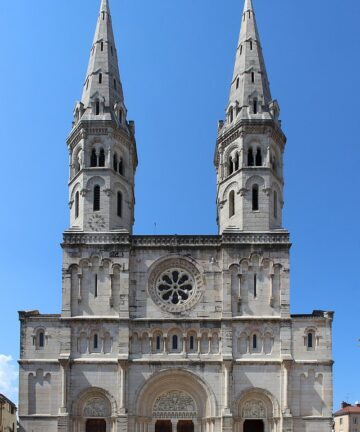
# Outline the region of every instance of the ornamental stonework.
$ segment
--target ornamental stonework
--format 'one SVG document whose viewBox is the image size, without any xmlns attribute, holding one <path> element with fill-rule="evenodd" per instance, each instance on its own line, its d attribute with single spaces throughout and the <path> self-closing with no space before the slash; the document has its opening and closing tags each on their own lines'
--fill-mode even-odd
<svg viewBox="0 0 360 432">
<path fill-rule="evenodd" d="M 242 418 L 247 419 L 261 419 L 266 418 L 266 411 L 265 406 L 263 402 L 258 400 L 252 400 L 247 402 L 243 405 L 242 412 Z"/>
<path fill-rule="evenodd" d="M 180 258 L 174 258 L 166 260 L 158 265 L 151 273 L 148 282 L 148 288 L 150 296 L 156 305 L 163 310 L 174 313 L 181 313 L 194 307 L 199 301 L 202 295 L 202 290 L 203 286 L 201 274 L 195 266 L 187 260 Z"/>
<path fill-rule="evenodd" d="M 193 418 L 197 417 L 197 411 L 196 404 L 192 397 L 184 392 L 176 391 L 171 391 L 160 396 L 155 402 L 153 409 L 153 417 L 158 419 L 181 418 Z"/>
<path fill-rule="evenodd" d="M 103 399 L 99 398 L 96 398 L 89 400 L 85 406 L 84 411 L 84 417 L 90 417 L 101 418 L 109 416 L 110 414 L 107 404 Z"/>
</svg>

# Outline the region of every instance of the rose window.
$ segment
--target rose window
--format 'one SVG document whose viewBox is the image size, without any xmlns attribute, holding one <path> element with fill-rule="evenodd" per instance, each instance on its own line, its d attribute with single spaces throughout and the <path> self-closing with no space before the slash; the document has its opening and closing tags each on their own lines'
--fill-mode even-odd
<svg viewBox="0 0 360 432">
<path fill-rule="evenodd" d="M 156 285 L 157 293 L 161 300 L 167 304 L 178 305 L 182 305 L 186 303 L 190 300 L 194 293 L 195 289 L 195 284 L 193 279 L 191 275 L 187 272 L 183 270 L 179 269 L 170 269 L 161 274 L 158 280 Z"/>
</svg>

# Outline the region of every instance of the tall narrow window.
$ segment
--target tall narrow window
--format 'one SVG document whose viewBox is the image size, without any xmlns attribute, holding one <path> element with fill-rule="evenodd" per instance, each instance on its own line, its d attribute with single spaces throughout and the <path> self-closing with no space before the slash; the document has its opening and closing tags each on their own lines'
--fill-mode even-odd
<svg viewBox="0 0 360 432">
<path fill-rule="evenodd" d="M 79 214 L 79 192 L 77 191 L 75 195 L 75 219 L 78 218 Z"/>
<path fill-rule="evenodd" d="M 111 44 L 111 54 L 113 57 L 113 46 Z"/>
<path fill-rule="evenodd" d="M 94 185 L 93 196 L 93 210 L 95 211 L 99 211 L 100 209 L 100 187 L 101 186 L 97 185 L 95 187 Z"/>
<path fill-rule="evenodd" d="M 254 350 L 257 349 L 258 344 L 257 339 L 257 335 L 253 335 L 252 342 L 252 346 Z"/>
<path fill-rule="evenodd" d="M 232 157 L 230 155 L 229 162 L 229 175 L 231 175 L 232 174 L 234 170 L 234 166 Z"/>
<path fill-rule="evenodd" d="M 189 347 L 192 352 L 194 349 L 194 344 L 195 346 L 194 341 L 194 336 L 190 336 Z"/>
<path fill-rule="evenodd" d="M 237 78 L 236 83 L 236 89 L 240 88 L 239 87 L 240 80 L 241 79 Z"/>
<path fill-rule="evenodd" d="M 98 276 L 99 275 L 95 274 L 94 281 L 94 297 L 97 298 L 98 296 Z"/>
<path fill-rule="evenodd" d="M 96 333 L 93 338 L 93 347 L 94 349 L 98 349 L 98 336 Z"/>
<path fill-rule="evenodd" d="M 229 195 L 229 218 L 230 218 L 235 215 L 235 192 L 233 191 L 231 191 Z"/>
<path fill-rule="evenodd" d="M 254 292 L 254 298 L 258 297 L 257 296 L 257 274 L 254 274 L 254 280 L 253 284 Z"/>
<path fill-rule="evenodd" d="M 102 12 L 102 19 L 105 20 L 105 12 Z"/>
<path fill-rule="evenodd" d="M 258 211 L 259 209 L 259 190 L 258 185 L 254 185 L 252 189 L 252 210 L 254 211 Z"/>
<path fill-rule="evenodd" d="M 115 78 L 114 81 L 114 89 L 117 90 L 117 82 Z"/>
<path fill-rule="evenodd" d="M 274 191 L 273 196 L 274 214 L 274 218 L 277 219 L 278 215 L 278 196 L 276 191 Z"/>
<path fill-rule="evenodd" d="M 229 119 L 230 123 L 232 123 L 234 119 L 234 115 L 233 108 L 232 106 L 229 111 Z"/>
<path fill-rule="evenodd" d="M 248 153 L 248 166 L 254 166 L 254 157 L 252 148 L 249 148 Z"/>
<path fill-rule="evenodd" d="M 244 46 L 240 45 L 240 55 L 242 55 L 243 47 Z"/>
<path fill-rule="evenodd" d="M 120 108 L 119 115 L 119 121 L 121 125 L 123 122 L 123 112 Z"/>
<path fill-rule="evenodd" d="M 159 335 L 156 337 L 156 350 L 159 351 L 160 351 L 161 347 L 161 339 Z"/>
<path fill-rule="evenodd" d="M 39 348 L 43 348 L 45 344 L 45 339 L 44 332 L 42 331 L 40 331 L 38 335 L 38 344 Z"/>
<path fill-rule="evenodd" d="M 254 114 L 257 114 L 258 110 L 258 105 L 256 100 L 254 100 L 253 105 L 253 110 Z"/>
<path fill-rule="evenodd" d="M 174 350 L 178 350 L 178 337 L 177 335 L 173 335 L 172 338 L 172 349 Z"/>
<path fill-rule="evenodd" d="M 122 158 L 120 158 L 119 163 L 119 174 L 123 175 L 124 173 L 124 169 L 123 162 Z"/>
<path fill-rule="evenodd" d="M 250 50 L 254 49 L 253 48 L 253 43 L 254 42 L 250 41 Z"/>
<path fill-rule="evenodd" d="M 257 148 L 256 157 L 256 166 L 262 166 L 262 155 L 261 148 Z"/>
<path fill-rule="evenodd" d="M 116 153 L 115 153 L 113 157 L 113 168 L 116 172 L 118 168 L 118 157 Z"/>
<path fill-rule="evenodd" d="M 101 42 L 101 51 L 105 50 L 104 49 L 104 44 L 105 43 Z"/>
<path fill-rule="evenodd" d="M 90 163 L 91 167 L 96 167 L 97 165 L 97 158 L 96 149 L 92 149 L 91 155 L 91 159 Z"/>
<path fill-rule="evenodd" d="M 251 80 L 253 84 L 255 81 L 255 75 L 253 71 L 251 74 Z"/>
<path fill-rule="evenodd" d="M 105 165 L 105 152 L 103 148 L 100 149 L 99 158 L 99 165 L 100 167 L 104 167 Z"/>
<path fill-rule="evenodd" d="M 86 84 L 86 91 L 88 89 L 89 83 L 89 79 L 87 79 Z"/>
<path fill-rule="evenodd" d="M 99 115 L 100 113 L 100 103 L 98 100 L 96 103 L 96 115 Z"/>
<path fill-rule="evenodd" d="M 236 153 L 234 161 L 234 169 L 236 172 L 239 168 L 239 155 L 240 154 Z"/>
<path fill-rule="evenodd" d="M 103 83 L 102 82 L 102 73 L 100 73 L 99 76 L 99 84 Z"/>
<path fill-rule="evenodd" d="M 313 338 L 313 332 L 309 332 L 307 336 L 307 348 L 313 348 L 314 343 Z"/>
<path fill-rule="evenodd" d="M 117 215 L 118 217 L 122 217 L 122 196 L 121 192 L 118 192 L 117 195 Z"/>
</svg>

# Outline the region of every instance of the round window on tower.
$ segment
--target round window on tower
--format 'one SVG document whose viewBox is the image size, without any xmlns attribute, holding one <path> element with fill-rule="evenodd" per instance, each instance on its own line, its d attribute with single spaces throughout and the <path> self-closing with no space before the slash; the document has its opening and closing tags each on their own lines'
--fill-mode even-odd
<svg viewBox="0 0 360 432">
<path fill-rule="evenodd" d="M 182 258 L 165 259 L 151 271 L 149 279 L 149 293 L 154 302 L 162 309 L 175 313 L 184 311 L 194 307 L 201 297 L 202 291 L 202 279 L 199 271 L 194 264 Z"/>
</svg>

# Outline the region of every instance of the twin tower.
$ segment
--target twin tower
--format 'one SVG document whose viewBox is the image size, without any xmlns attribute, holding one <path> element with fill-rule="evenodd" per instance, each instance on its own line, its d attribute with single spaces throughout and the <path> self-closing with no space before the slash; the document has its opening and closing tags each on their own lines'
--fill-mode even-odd
<svg viewBox="0 0 360 432">
<path fill-rule="evenodd" d="M 273 231 L 282 229 L 283 185 L 283 155 L 286 139 L 281 129 L 278 103 L 272 99 L 253 8 L 251 0 L 246 0 L 242 20 L 241 30 L 236 53 L 234 71 L 225 120 L 218 123 L 218 134 L 214 161 L 217 172 L 217 217 L 220 234 L 249 231 Z M 73 127 L 67 141 L 70 158 L 70 170 L 69 189 L 71 214 L 69 231 L 92 232 L 120 232 L 132 234 L 135 202 L 135 175 L 137 164 L 137 155 L 134 122 L 128 120 L 121 80 L 108 0 L 102 2 L 81 100 L 75 105 Z"/>
</svg>

